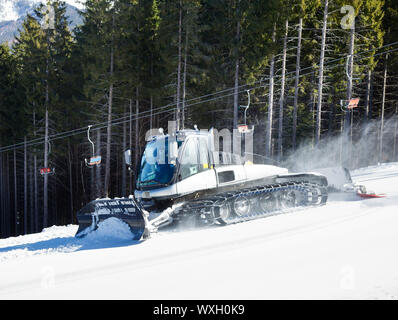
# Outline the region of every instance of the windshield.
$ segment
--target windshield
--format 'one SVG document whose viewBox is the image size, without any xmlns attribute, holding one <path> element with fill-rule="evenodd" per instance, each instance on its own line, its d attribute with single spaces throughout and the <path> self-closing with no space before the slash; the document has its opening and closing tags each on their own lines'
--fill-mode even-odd
<svg viewBox="0 0 398 320">
<path fill-rule="evenodd" d="M 169 161 L 169 148 L 168 137 L 162 139 L 157 139 L 148 143 L 142 156 L 140 168 L 138 176 L 137 183 L 138 187 L 154 186 L 165 185 L 169 184 L 174 175 L 175 167 L 175 161 Z"/>
</svg>

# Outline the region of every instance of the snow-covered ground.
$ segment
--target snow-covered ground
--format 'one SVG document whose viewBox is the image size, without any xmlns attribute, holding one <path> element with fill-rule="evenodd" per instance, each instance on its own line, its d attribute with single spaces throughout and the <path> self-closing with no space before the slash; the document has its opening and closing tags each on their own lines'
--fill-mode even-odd
<svg viewBox="0 0 398 320">
<path fill-rule="evenodd" d="M 127 229 L 117 221 L 110 220 L 101 228 L 84 239 L 73 238 L 78 226 L 53 227 L 36 234 L 0 240 L 0 299 L 70 299 L 308 299 L 398 299 L 398 162 L 360 169 L 352 173 L 354 180 L 379 193 L 387 193 L 387 198 L 352 201 L 330 200 L 325 207 L 313 208 L 224 227 L 175 232 L 159 233 L 146 242 L 131 242 Z"/>
</svg>

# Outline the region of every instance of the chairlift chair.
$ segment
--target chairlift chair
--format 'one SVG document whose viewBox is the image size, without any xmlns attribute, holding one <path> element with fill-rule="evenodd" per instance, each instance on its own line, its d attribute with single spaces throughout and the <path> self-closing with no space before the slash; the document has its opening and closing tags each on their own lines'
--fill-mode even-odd
<svg viewBox="0 0 398 320">
<path fill-rule="evenodd" d="M 52 168 L 49 167 L 45 168 L 40 168 L 40 170 L 39 171 L 42 176 L 49 175 L 54 175 L 55 173 L 55 168 Z"/>
<path fill-rule="evenodd" d="M 357 98 L 352 98 L 354 99 L 346 100 L 340 100 L 340 102 L 341 110 L 344 112 L 348 112 L 352 111 L 356 108 L 358 107 L 359 101 L 361 99 Z"/>
<path fill-rule="evenodd" d="M 40 167 L 39 171 L 41 175 L 41 176 L 54 175 L 55 173 L 55 168 L 45 167 L 41 168 Z M 49 139 L 48 142 L 48 151 L 47 155 L 48 157 L 51 153 L 51 144 Z"/>
<path fill-rule="evenodd" d="M 254 125 L 252 125 L 251 129 L 247 124 L 247 110 L 249 109 L 251 101 L 250 92 L 250 90 L 246 90 L 248 97 L 248 104 L 239 106 L 240 108 L 244 108 L 244 124 L 240 124 L 237 128 L 239 133 L 244 134 L 253 134 L 254 130 Z"/>
<path fill-rule="evenodd" d="M 92 168 L 95 166 L 100 166 L 102 159 L 103 158 L 99 155 L 95 155 L 95 147 L 94 143 L 90 138 L 90 130 L 92 126 L 93 125 L 89 125 L 88 128 L 87 135 L 88 139 L 92 146 L 92 158 L 91 156 L 88 160 L 86 157 L 85 162 L 85 163 L 87 167 Z"/>
</svg>

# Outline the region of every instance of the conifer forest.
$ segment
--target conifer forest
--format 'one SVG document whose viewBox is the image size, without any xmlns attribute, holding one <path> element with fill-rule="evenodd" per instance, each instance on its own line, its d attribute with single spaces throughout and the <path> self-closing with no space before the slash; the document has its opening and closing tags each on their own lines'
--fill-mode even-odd
<svg viewBox="0 0 398 320">
<path fill-rule="evenodd" d="M 144 151 L 146 131 L 155 128 L 163 128 L 167 131 L 169 121 L 177 121 L 180 128 L 219 129 L 234 129 L 245 122 L 254 128 L 254 152 L 261 161 L 291 168 L 297 155 L 326 152 L 332 162 L 351 168 L 398 161 L 398 0 L 87 0 L 79 13 L 83 22 L 72 29 L 64 1 L 52 0 L 37 6 L 33 14 L 27 15 L 14 41 L 0 44 L 0 238 L 38 232 L 51 225 L 76 224 L 76 212 L 93 199 L 129 196 L 134 193 L 136 172 L 128 168 L 124 161 L 124 150 L 131 149 L 133 169 Z M 101 155 L 101 165 L 87 166 L 87 158 Z M 249 95 L 250 105 L 245 119 L 243 106 L 247 105 Z"/>
</svg>

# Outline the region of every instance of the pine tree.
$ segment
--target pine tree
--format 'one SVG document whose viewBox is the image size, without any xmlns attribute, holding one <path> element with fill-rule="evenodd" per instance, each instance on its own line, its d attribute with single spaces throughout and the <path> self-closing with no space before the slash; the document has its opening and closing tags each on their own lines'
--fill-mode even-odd
<svg viewBox="0 0 398 320">
<path fill-rule="evenodd" d="M 106 118 L 107 124 L 106 147 L 105 164 L 104 195 L 108 196 L 110 192 L 111 176 L 111 162 L 112 124 L 114 101 L 114 92 L 117 87 L 116 81 L 117 77 L 119 57 L 118 46 L 118 42 L 120 38 L 118 31 L 118 17 L 120 13 L 120 9 L 118 6 L 118 1 L 105 0 L 95 1 L 90 0 L 86 2 L 86 9 L 82 14 L 84 20 L 84 24 L 77 32 L 77 39 L 82 58 L 81 63 L 85 79 L 84 84 L 84 93 L 87 100 L 92 101 L 94 105 L 106 105 Z M 94 112 L 93 120 L 102 120 L 102 116 L 98 112 Z"/>
<path fill-rule="evenodd" d="M 65 68 L 71 55 L 72 36 L 69 29 L 66 15 L 66 7 L 65 2 L 55 1 L 44 5 L 40 5 L 35 11 L 35 17 L 30 16 L 24 21 L 21 32 L 13 49 L 16 57 L 21 74 L 20 80 L 25 92 L 26 101 L 25 108 L 29 117 L 33 114 L 42 119 L 47 119 L 45 127 L 44 160 L 43 166 L 49 167 L 48 157 L 49 139 L 48 141 L 49 131 L 48 119 L 55 118 L 59 110 L 64 110 L 68 104 L 59 97 L 64 96 L 63 88 L 65 84 Z M 48 222 L 48 176 L 44 175 L 43 210 L 43 226 L 47 228 Z M 51 128 L 54 130 L 58 129 L 62 131 L 65 127 L 61 125 L 59 128 Z M 30 128 L 32 132 L 35 128 Z"/>
</svg>

